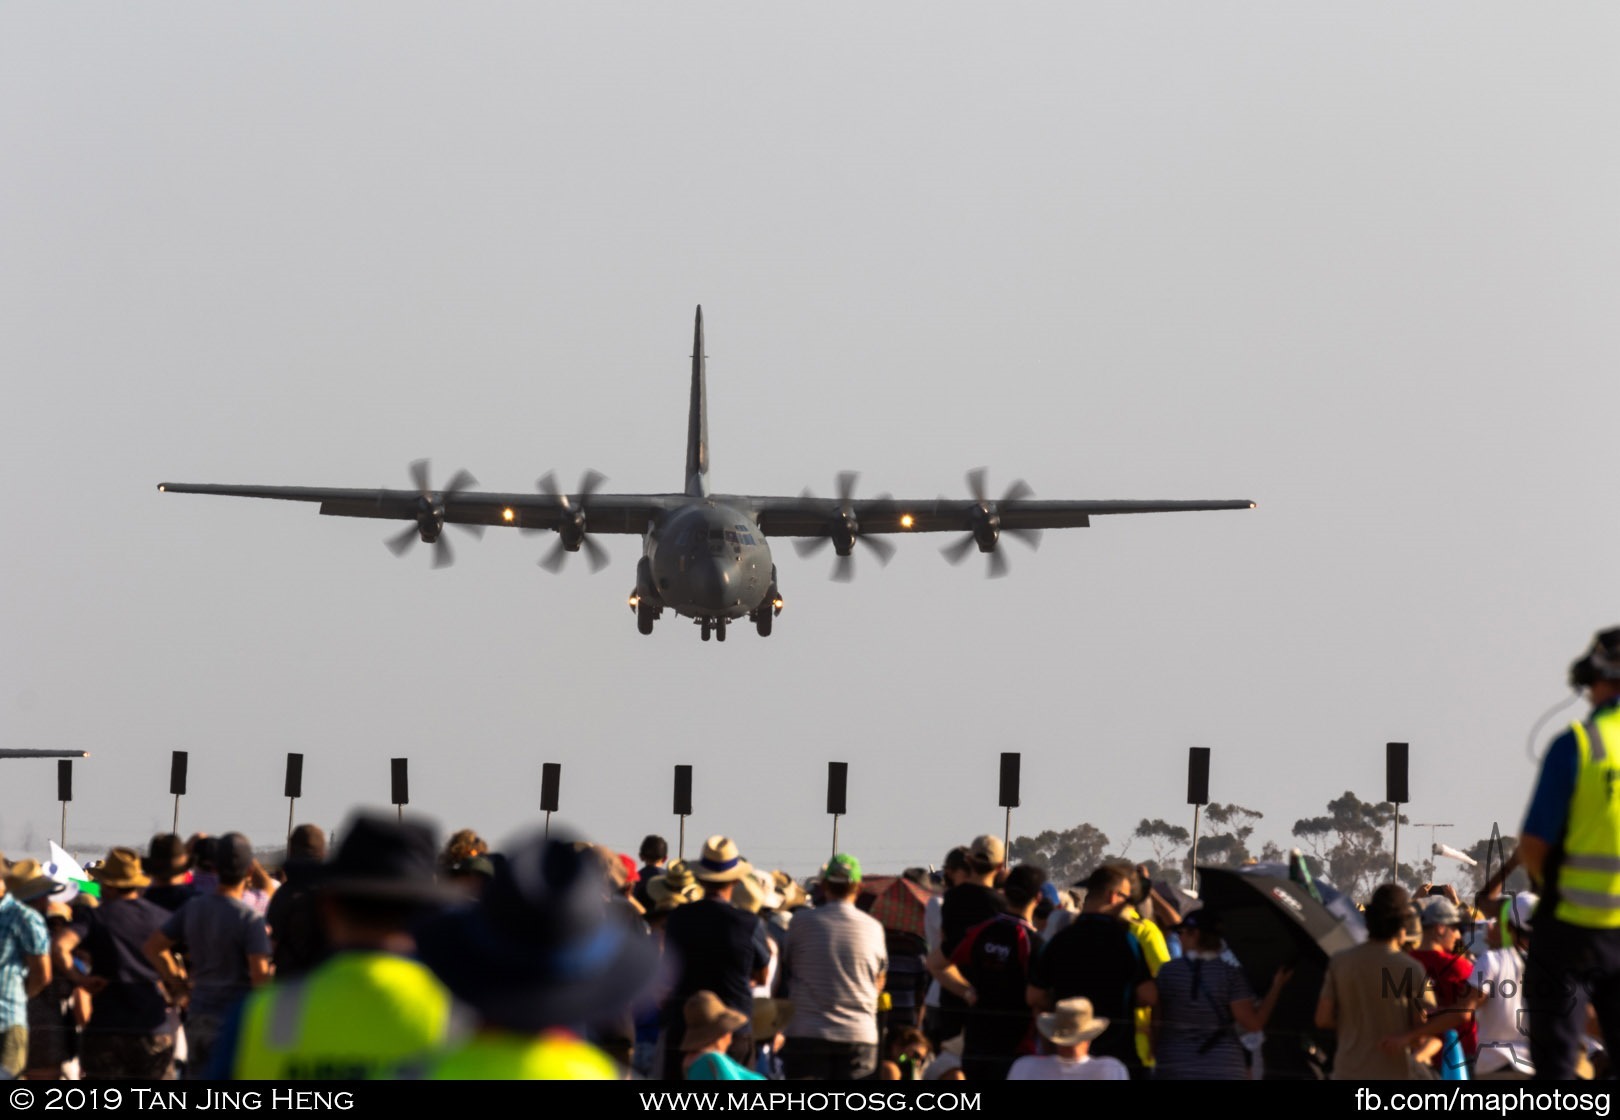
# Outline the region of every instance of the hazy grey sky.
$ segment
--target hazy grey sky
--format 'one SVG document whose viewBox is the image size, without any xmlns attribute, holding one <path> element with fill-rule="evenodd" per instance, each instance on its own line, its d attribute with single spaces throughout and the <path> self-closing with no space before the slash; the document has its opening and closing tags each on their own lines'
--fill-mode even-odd
<svg viewBox="0 0 1620 1120">
<path fill-rule="evenodd" d="M 692 838 L 726 831 L 757 861 L 807 871 L 826 854 L 825 762 L 852 764 L 844 846 L 878 869 L 938 860 L 951 844 L 1003 826 L 994 791 L 997 752 L 1024 751 L 1023 833 L 1091 820 L 1119 842 L 1143 816 L 1182 822 L 1186 747 L 1214 748 L 1213 796 L 1262 810 L 1260 836 L 1278 839 L 1345 789 L 1381 798 L 1385 741 L 1412 742 L 1412 819 L 1453 823 L 1453 843 L 1517 827 L 1533 774 L 1524 739 L 1594 628 L 1620 622 L 1606 480 L 1612 476 L 1620 282 L 1620 13 L 1603 4 L 877 4 L 873 5 L 11 4 L 0 37 L 0 432 L 10 517 L 0 566 L 1 746 L 84 748 L 69 833 L 85 852 L 168 824 L 168 751 L 192 752 L 182 828 L 280 836 L 284 752 L 306 752 L 304 818 L 333 826 L 354 803 L 386 804 L 389 757 L 411 758 L 414 808 L 498 838 L 535 820 L 541 762 L 563 763 L 563 822 L 621 849 L 673 827 L 670 767 L 697 767 Z M 958 495 L 971 466 L 1055 498 L 1255 498 L 1258 511 L 1105 519 L 1013 554 L 1008 580 L 948 566 L 922 537 L 848 586 L 829 583 L 830 559 L 775 549 L 787 608 L 768 641 L 742 630 L 721 646 L 668 619 L 646 640 L 625 608 L 639 542 L 612 536 L 607 572 L 539 570 L 548 540 L 493 530 L 445 572 L 381 548 L 392 524 L 320 517 L 308 506 L 157 494 L 157 481 L 404 487 L 414 457 L 507 491 L 594 466 L 624 491 L 680 488 L 692 306 L 703 303 L 708 334 L 713 484 L 722 492 L 793 494 L 859 468 L 863 494 Z M 52 764 L 4 762 L 0 847 L 56 833 Z"/>
</svg>

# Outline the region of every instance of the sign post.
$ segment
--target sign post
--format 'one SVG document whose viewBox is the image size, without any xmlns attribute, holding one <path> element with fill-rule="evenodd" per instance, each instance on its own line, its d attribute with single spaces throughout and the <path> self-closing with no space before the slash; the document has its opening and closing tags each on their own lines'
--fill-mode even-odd
<svg viewBox="0 0 1620 1120">
<path fill-rule="evenodd" d="M 1392 848 L 1392 882 L 1399 882 L 1399 864 L 1398 853 L 1400 814 L 1400 805 L 1409 801 L 1408 773 L 1409 743 L 1391 742 L 1386 744 L 1386 800 L 1394 804 Z"/>
<path fill-rule="evenodd" d="M 1011 809 L 1019 806 L 1019 794 L 1021 755 L 1016 752 L 1003 752 L 1000 756 L 999 804 L 1005 808 L 1004 860 L 1010 865 L 1011 859 L 1010 834 Z"/>
<path fill-rule="evenodd" d="M 403 807 L 409 803 L 408 792 L 408 758 L 393 758 L 391 762 L 391 791 L 392 803 L 396 805 L 398 820 L 403 821 Z"/>
<path fill-rule="evenodd" d="M 1195 807 L 1191 846 L 1188 859 L 1188 882 L 1197 887 L 1197 849 L 1202 806 L 1208 803 L 1208 785 L 1211 748 L 1201 747 L 1189 747 L 1187 801 Z"/>
<path fill-rule="evenodd" d="M 680 819 L 678 849 L 678 857 L 684 861 L 684 838 L 686 817 L 692 814 L 692 765 L 677 765 L 674 769 L 674 789 L 673 806 L 674 812 Z"/>
<path fill-rule="evenodd" d="M 284 794 L 289 800 L 289 813 L 287 833 L 289 845 L 294 823 L 294 806 L 297 798 L 301 797 L 301 782 L 303 762 L 303 754 L 290 752 L 287 754 L 284 787 Z"/>
<path fill-rule="evenodd" d="M 847 812 L 846 800 L 848 764 L 844 762 L 828 762 L 827 812 L 832 815 L 832 856 L 838 855 L 838 825 L 839 817 Z"/>
<path fill-rule="evenodd" d="M 66 827 L 67 805 L 72 799 L 72 762 L 68 759 L 60 759 L 58 763 L 58 798 L 62 805 L 61 820 L 60 844 L 65 850 L 66 846 Z"/>
<path fill-rule="evenodd" d="M 170 793 L 175 797 L 172 830 L 178 836 L 178 818 L 180 799 L 186 792 L 187 776 L 188 752 L 176 750 L 171 755 Z"/>
</svg>

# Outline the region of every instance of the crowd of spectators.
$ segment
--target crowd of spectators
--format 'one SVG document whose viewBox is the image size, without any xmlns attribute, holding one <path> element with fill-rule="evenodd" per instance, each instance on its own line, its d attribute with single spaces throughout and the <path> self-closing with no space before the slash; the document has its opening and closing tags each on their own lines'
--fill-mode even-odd
<svg viewBox="0 0 1620 1120">
<path fill-rule="evenodd" d="M 1335 1039 L 1334 1078 L 1433 1077 L 1458 1060 L 1484 1078 L 1531 1074 L 1511 989 L 1521 980 L 1532 898 L 1477 900 L 1496 913 L 1469 952 L 1473 912 L 1448 889 L 1414 900 L 1399 886 L 1382 886 L 1365 906 L 1366 941 L 1328 960 L 1313 1023 L 1276 1028 L 1274 1016 L 1293 969 L 1255 979 L 1223 938 L 1221 915 L 1134 865 L 1105 862 L 1078 884 L 1052 884 L 1039 866 L 1008 863 L 1001 839 L 984 835 L 946 854 L 941 870 L 868 878 L 857 857 L 838 853 L 807 883 L 751 865 L 731 837 L 710 836 L 694 860 L 672 860 L 665 840 L 649 835 L 633 857 L 589 844 L 530 838 L 497 852 L 469 829 L 439 847 L 424 825 L 361 815 L 344 827 L 332 851 L 317 827 L 295 828 L 272 875 L 245 836 L 154 836 L 144 851 L 116 846 L 77 882 L 27 859 L 6 865 L 0 923 L 0 1068 L 28 1078 L 549 1078 L 989 1080 L 1245 1079 L 1264 1075 L 1259 1043 L 1269 1029 L 1296 1032 L 1303 1048 Z"/>
</svg>

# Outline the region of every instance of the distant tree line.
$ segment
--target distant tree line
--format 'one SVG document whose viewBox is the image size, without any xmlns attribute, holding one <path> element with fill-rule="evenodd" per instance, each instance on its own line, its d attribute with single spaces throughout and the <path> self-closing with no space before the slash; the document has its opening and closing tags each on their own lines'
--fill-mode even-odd
<svg viewBox="0 0 1620 1120">
<path fill-rule="evenodd" d="M 1324 878 L 1354 899 L 1364 899 L 1391 875 L 1390 839 L 1397 808 L 1389 803 L 1365 801 L 1350 791 L 1328 802 L 1325 814 L 1295 820 L 1291 832 L 1311 874 Z M 1044 866 L 1053 882 L 1065 885 L 1082 880 L 1100 864 L 1113 858 L 1158 864 L 1157 876 L 1178 885 L 1184 882 L 1192 838 L 1190 829 L 1159 819 L 1142 819 L 1124 845 L 1113 851 L 1111 838 L 1089 822 L 1062 831 L 1046 830 L 1034 836 L 1018 836 L 1011 845 L 1010 859 Z M 1205 805 L 1197 855 L 1200 865 L 1240 866 L 1252 860 L 1277 863 L 1289 857 L 1286 851 L 1270 840 L 1251 850 L 1255 827 L 1264 814 L 1234 803 Z M 1477 866 L 1456 865 L 1455 873 L 1464 877 L 1471 892 L 1481 888 L 1487 874 L 1488 837 L 1460 850 L 1477 861 Z M 1438 870 L 1434 855 L 1423 851 L 1424 858 L 1400 864 L 1399 879 L 1410 886 L 1434 880 Z M 1516 844 L 1513 837 L 1502 837 L 1502 852 L 1511 854 Z M 1149 850 L 1133 856 L 1130 848 L 1140 840 Z M 1402 826 L 1410 823 L 1405 815 L 1399 816 Z M 1517 889 L 1511 878 L 1508 889 Z"/>
</svg>

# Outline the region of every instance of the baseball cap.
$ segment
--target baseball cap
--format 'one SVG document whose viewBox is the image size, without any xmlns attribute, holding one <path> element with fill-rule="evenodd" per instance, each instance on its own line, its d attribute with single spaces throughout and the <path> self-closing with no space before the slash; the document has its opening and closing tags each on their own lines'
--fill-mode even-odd
<svg viewBox="0 0 1620 1120">
<path fill-rule="evenodd" d="M 829 861 L 823 876 L 824 881 L 838 883 L 859 883 L 863 877 L 860 862 L 853 856 L 841 853 L 833 856 Z"/>
<path fill-rule="evenodd" d="M 970 846 L 970 854 L 974 857 L 999 866 L 1005 862 L 1005 850 L 1003 842 L 999 837 L 987 834 L 975 838 Z"/>
</svg>

